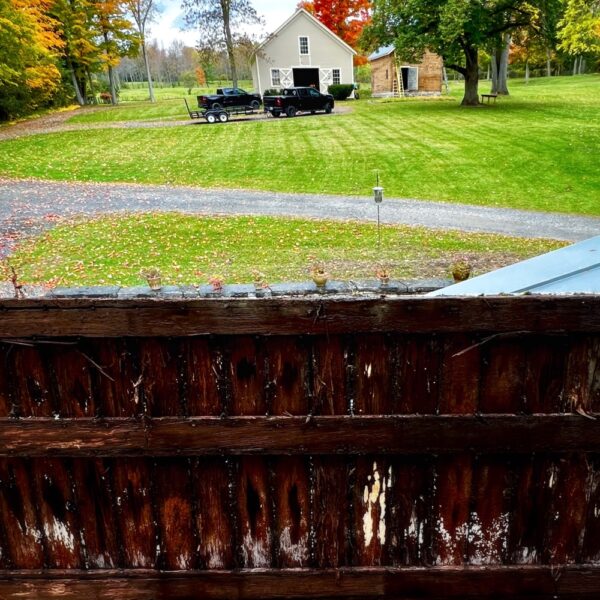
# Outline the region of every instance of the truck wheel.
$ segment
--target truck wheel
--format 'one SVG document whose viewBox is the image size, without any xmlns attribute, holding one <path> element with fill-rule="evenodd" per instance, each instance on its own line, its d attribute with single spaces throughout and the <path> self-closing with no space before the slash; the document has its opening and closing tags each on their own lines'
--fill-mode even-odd
<svg viewBox="0 0 600 600">
<path fill-rule="evenodd" d="M 220 112 L 218 116 L 219 121 L 223 123 L 227 122 L 229 119 L 229 115 L 225 112 Z"/>
<path fill-rule="evenodd" d="M 330 114 L 332 112 L 332 108 L 330 104 L 328 103 L 324 106 L 325 113 Z"/>
<path fill-rule="evenodd" d="M 222 108 L 221 104 L 217 102 L 213 102 L 211 106 L 211 109 L 216 110 L 218 110 Z"/>
<path fill-rule="evenodd" d="M 209 114 L 205 116 L 206 120 L 209 124 L 212 124 L 216 122 L 216 116 L 213 114 Z"/>
<path fill-rule="evenodd" d="M 293 106 L 289 106 L 286 110 L 286 114 L 288 117 L 292 117 L 296 116 L 296 108 Z"/>
<path fill-rule="evenodd" d="M 257 100 L 252 100 L 250 104 L 250 107 L 254 110 L 258 110 L 260 106 L 260 102 Z"/>
</svg>

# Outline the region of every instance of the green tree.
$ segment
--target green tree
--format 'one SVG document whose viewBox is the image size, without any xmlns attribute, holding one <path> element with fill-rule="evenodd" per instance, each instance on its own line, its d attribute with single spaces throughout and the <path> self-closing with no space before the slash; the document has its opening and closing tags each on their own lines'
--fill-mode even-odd
<svg viewBox="0 0 600 600">
<path fill-rule="evenodd" d="M 583 62 L 582 57 L 587 54 L 600 54 L 600 0 L 567 0 L 564 16 L 558 23 L 558 37 L 560 41 L 559 48 L 574 58 L 574 67 L 573 72 L 583 72 Z"/>
<path fill-rule="evenodd" d="M 534 6 L 526 0 L 374 0 L 373 24 L 366 29 L 365 42 L 370 45 L 385 43 L 394 43 L 400 57 L 407 60 L 419 60 L 427 48 L 443 57 L 446 67 L 457 71 L 464 77 L 465 89 L 462 104 L 468 106 L 478 105 L 479 52 L 500 36 L 528 24 L 536 13 Z"/>
<path fill-rule="evenodd" d="M 245 24 L 260 23 L 261 20 L 249 0 L 182 0 L 182 8 L 184 9 L 186 22 L 190 27 L 194 27 L 199 31 L 200 37 L 198 45 L 200 50 L 209 47 L 215 49 L 225 49 L 227 53 L 233 87 L 238 87 L 237 65 L 235 53 L 236 29 L 241 25 Z"/>
</svg>

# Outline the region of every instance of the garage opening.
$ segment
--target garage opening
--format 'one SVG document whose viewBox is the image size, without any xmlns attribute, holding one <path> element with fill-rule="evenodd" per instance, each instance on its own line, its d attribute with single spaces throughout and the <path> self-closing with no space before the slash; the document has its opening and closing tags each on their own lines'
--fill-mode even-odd
<svg viewBox="0 0 600 600">
<path fill-rule="evenodd" d="M 293 74 L 294 86 L 304 86 L 308 87 L 313 86 L 318 90 L 320 89 L 319 82 L 319 68 L 293 68 Z"/>
</svg>

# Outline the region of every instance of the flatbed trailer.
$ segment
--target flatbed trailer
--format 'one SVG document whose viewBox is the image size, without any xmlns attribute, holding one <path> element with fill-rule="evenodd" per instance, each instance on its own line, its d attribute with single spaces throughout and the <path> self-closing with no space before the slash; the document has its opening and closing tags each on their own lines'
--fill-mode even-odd
<svg viewBox="0 0 600 600">
<path fill-rule="evenodd" d="M 208 123 L 228 122 L 231 116 L 243 114 L 246 115 L 257 114 L 256 109 L 250 106 L 227 107 L 215 109 L 190 109 L 187 99 L 183 98 L 189 115 L 191 119 L 200 119 L 204 118 Z"/>
</svg>

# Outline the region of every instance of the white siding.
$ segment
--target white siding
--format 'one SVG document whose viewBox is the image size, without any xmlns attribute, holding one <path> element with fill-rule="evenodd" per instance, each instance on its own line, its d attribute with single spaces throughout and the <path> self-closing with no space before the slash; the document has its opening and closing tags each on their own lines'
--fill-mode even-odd
<svg viewBox="0 0 600 600">
<path fill-rule="evenodd" d="M 289 70 L 300 67 L 318 68 L 321 91 L 326 92 L 326 86 L 332 83 L 332 69 L 339 69 L 341 83 L 354 83 L 353 52 L 341 42 L 336 39 L 310 16 L 303 11 L 298 11 L 291 20 L 259 49 L 253 71 L 254 89 L 264 94 L 264 90 L 273 87 L 271 83 L 271 69 Z M 300 55 L 300 37 L 308 37 L 309 55 Z"/>
</svg>

